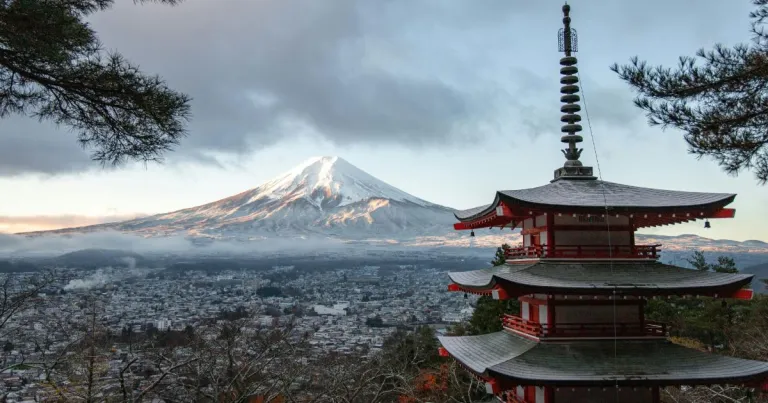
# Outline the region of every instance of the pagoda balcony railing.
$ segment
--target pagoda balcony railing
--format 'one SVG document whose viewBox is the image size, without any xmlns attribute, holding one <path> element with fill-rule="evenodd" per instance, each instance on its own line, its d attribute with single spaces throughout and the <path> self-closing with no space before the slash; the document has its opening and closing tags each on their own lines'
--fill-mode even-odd
<svg viewBox="0 0 768 403">
<path fill-rule="evenodd" d="M 572 258 L 623 259 L 642 259 L 655 260 L 660 257 L 661 247 L 660 243 L 651 245 L 618 245 L 614 246 L 600 245 L 579 245 L 569 246 L 559 245 L 549 248 L 545 245 L 520 246 L 505 249 L 505 255 L 507 259 L 546 258 Z"/>
<path fill-rule="evenodd" d="M 667 324 L 650 321 L 629 323 L 570 323 L 544 324 L 533 322 L 514 315 L 504 315 L 502 319 L 503 327 L 540 338 L 556 337 L 667 337 Z"/>
<path fill-rule="evenodd" d="M 526 403 L 525 401 L 520 399 L 515 395 L 513 391 L 507 391 L 506 394 L 502 395 L 503 397 L 498 398 L 499 402 L 504 403 Z"/>
</svg>

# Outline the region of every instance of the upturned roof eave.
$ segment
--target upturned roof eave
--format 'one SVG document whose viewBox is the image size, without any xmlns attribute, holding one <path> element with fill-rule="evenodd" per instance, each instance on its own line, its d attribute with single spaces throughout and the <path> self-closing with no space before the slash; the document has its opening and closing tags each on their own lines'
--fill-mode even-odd
<svg viewBox="0 0 768 403">
<path fill-rule="evenodd" d="M 454 212 L 454 217 L 462 223 L 479 219 L 494 213 L 502 201 L 509 206 L 515 206 L 537 210 L 561 211 L 572 213 L 582 212 L 587 213 L 593 212 L 598 213 L 605 212 L 606 209 L 614 213 L 653 212 L 674 212 L 690 210 L 711 210 L 725 207 L 735 200 L 736 194 L 712 194 L 713 197 L 720 196 L 720 198 L 707 203 L 667 205 L 655 205 L 657 206 L 638 204 L 633 205 L 605 204 L 599 204 L 583 206 L 557 203 L 546 203 L 527 200 L 511 196 L 507 193 L 519 192 L 511 189 L 511 191 L 497 191 L 492 203 L 487 205 L 460 211 Z M 473 212 L 470 214 L 463 214 L 463 212 Z M 683 194 L 688 192 L 679 192 Z M 524 191 L 529 189 L 521 189 Z"/>
<path fill-rule="evenodd" d="M 603 378 L 577 379 L 574 372 L 574 378 L 569 378 L 565 376 L 548 378 L 539 378 L 523 376 L 511 376 L 489 369 L 485 372 L 485 376 L 513 384 L 522 384 L 534 386 L 586 387 L 609 387 L 617 385 L 623 387 L 682 386 L 707 385 L 724 384 L 737 385 L 761 382 L 768 378 L 768 370 L 754 373 L 745 373 L 739 376 L 719 376 L 715 375 L 703 377 L 687 376 L 683 374 L 673 377 L 658 377 L 638 375 L 621 375 L 607 376 Z"/>
<path fill-rule="evenodd" d="M 441 336 L 440 342 L 450 355 L 466 368 L 477 374 L 510 384 L 523 384 L 535 386 L 553 385 L 562 386 L 645 386 L 735 384 L 758 382 L 768 378 L 768 363 L 718 355 L 694 350 L 665 341 L 655 340 L 635 341 L 579 341 L 544 343 L 532 341 L 504 331 L 478 336 Z M 691 368 L 690 362 L 698 364 Z M 595 352 L 604 350 L 605 354 Z"/>
<path fill-rule="evenodd" d="M 519 292 L 506 292 L 511 297 L 533 294 L 564 295 L 612 295 L 615 290 L 617 295 L 624 295 L 642 297 L 667 296 L 716 296 L 726 298 L 738 290 L 751 283 L 753 276 L 732 283 L 709 287 L 683 287 L 679 286 L 671 287 L 614 286 L 572 287 L 550 287 L 524 284 L 503 280 L 490 282 L 487 286 L 476 286 L 457 284 L 468 291 L 480 293 L 490 293 L 498 286 L 506 290 L 511 289 Z"/>
<path fill-rule="evenodd" d="M 621 295 L 646 296 L 697 295 L 728 297 L 750 283 L 754 279 L 754 274 L 736 273 L 725 275 L 718 274 L 722 281 L 710 281 L 709 285 L 695 284 L 696 278 L 687 279 L 689 284 L 677 278 L 672 279 L 668 282 L 644 283 L 607 283 L 600 279 L 591 279 L 587 276 L 583 280 L 583 284 L 570 286 L 555 285 L 545 283 L 550 279 L 544 278 L 538 282 L 514 279 L 516 273 L 526 272 L 538 265 L 548 265 L 549 263 L 540 261 L 532 264 L 521 265 L 517 268 L 513 265 L 498 266 L 493 268 L 467 272 L 453 272 L 448 274 L 451 281 L 466 290 L 478 292 L 489 292 L 498 287 L 504 288 L 510 297 L 535 293 L 571 295 L 594 295 L 611 294 L 615 291 Z M 671 270 L 691 270 L 690 274 L 703 277 L 715 275 L 715 273 L 701 272 L 653 262 Z M 620 274 L 622 267 L 634 264 L 626 262 L 612 266 Z M 506 267 L 512 267 L 513 272 L 501 272 Z M 595 262 L 571 263 L 572 265 L 593 264 Z M 477 281 L 466 281 L 472 273 Z M 648 265 L 648 262 L 640 261 L 634 265 Z M 600 265 L 610 265 L 604 262 Z"/>
</svg>

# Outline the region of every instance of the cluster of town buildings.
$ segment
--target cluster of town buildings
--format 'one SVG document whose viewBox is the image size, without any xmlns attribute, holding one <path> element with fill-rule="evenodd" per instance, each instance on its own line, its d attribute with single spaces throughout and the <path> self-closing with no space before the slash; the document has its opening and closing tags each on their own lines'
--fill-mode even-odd
<svg viewBox="0 0 768 403">
<path fill-rule="evenodd" d="M 2 327 L 0 361 L 6 370 L 0 374 L 0 392 L 7 395 L 8 402 L 39 401 L 39 396 L 49 392 L 38 384 L 46 375 L 40 363 L 49 361 L 79 337 L 91 326 L 112 334 L 183 331 L 243 316 L 246 326 L 253 329 L 291 326 L 295 334 L 304 334 L 312 349 L 318 353 L 372 353 L 379 350 L 387 337 L 398 328 L 405 329 L 428 325 L 440 330 L 452 323 L 468 319 L 472 315 L 474 297 L 467 298 L 446 292 L 445 271 L 439 268 L 403 266 L 384 269 L 377 267 L 349 267 L 330 270 L 298 270 L 291 267 L 278 267 L 265 271 L 243 270 L 211 273 L 188 271 L 103 269 L 91 271 L 69 269 L 56 272 L 53 281 L 38 293 L 28 308 L 19 312 Z M 116 342 L 110 366 L 120 367 L 120 354 L 127 348 Z"/>
</svg>

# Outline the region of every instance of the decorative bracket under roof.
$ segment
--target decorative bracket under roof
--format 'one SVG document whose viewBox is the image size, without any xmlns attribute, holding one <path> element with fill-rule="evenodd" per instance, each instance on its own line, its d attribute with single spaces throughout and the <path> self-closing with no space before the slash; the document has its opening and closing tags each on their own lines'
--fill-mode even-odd
<svg viewBox="0 0 768 403">
<path fill-rule="evenodd" d="M 569 16 L 570 6 L 566 4 L 562 8 L 564 15 L 563 21 L 564 27 L 560 29 L 558 39 L 560 52 L 564 52 L 565 56 L 560 59 L 561 68 L 560 72 L 562 76 L 560 81 L 562 85 L 561 90 L 562 114 L 560 121 L 564 123 L 560 131 L 565 134 L 561 137 L 561 141 L 568 144 L 568 148 L 561 150 L 567 159 L 563 167 L 555 170 L 553 181 L 560 179 L 580 179 L 595 180 L 592 167 L 583 166 L 579 158 L 583 150 L 576 147 L 577 143 L 583 142 L 583 138 L 577 133 L 582 131 L 582 126 L 577 123 L 581 121 L 579 101 L 578 70 L 576 66 L 577 58 L 571 54 L 577 51 L 577 35 L 575 29 L 570 27 L 571 20 Z"/>
</svg>

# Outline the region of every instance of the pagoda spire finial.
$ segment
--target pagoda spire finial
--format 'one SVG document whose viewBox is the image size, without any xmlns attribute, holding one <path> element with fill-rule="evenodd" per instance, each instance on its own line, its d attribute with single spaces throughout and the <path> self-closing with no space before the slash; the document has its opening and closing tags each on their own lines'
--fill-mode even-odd
<svg viewBox="0 0 768 403">
<path fill-rule="evenodd" d="M 571 28 L 570 7 L 566 2 L 562 8 L 564 27 L 559 30 L 558 40 L 560 52 L 564 52 L 565 56 L 560 59 L 561 86 L 561 110 L 563 114 L 560 120 L 564 123 L 561 128 L 562 136 L 561 141 L 568 144 L 568 148 L 562 150 L 566 160 L 564 166 L 555 171 L 555 180 L 568 178 L 577 179 L 595 179 L 592 173 L 592 168 L 583 166 L 579 160 L 582 150 L 576 147 L 584 139 L 577 133 L 582 131 L 582 126 L 577 123 L 582 120 L 578 112 L 582 109 L 578 104 L 580 99 L 579 94 L 578 78 L 577 59 L 572 54 L 578 51 L 578 43 L 576 30 Z"/>
</svg>

